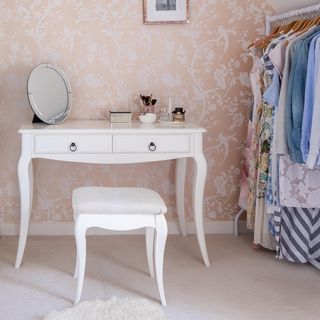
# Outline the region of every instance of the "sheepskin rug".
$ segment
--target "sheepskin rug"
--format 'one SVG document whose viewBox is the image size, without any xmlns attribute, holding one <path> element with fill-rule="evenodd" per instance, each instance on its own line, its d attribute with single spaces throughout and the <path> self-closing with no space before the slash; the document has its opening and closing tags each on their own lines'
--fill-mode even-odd
<svg viewBox="0 0 320 320">
<path fill-rule="evenodd" d="M 114 297 L 107 301 L 98 300 L 84 301 L 71 308 L 60 311 L 51 311 L 43 320 L 165 320 L 169 319 L 165 316 L 161 306 L 143 299 L 121 298 Z"/>
</svg>

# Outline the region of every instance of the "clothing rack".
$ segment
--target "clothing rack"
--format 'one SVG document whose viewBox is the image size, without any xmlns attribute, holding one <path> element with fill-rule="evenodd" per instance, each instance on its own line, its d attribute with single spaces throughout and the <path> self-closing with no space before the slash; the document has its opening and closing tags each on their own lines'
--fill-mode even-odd
<svg viewBox="0 0 320 320">
<path fill-rule="evenodd" d="M 266 16 L 265 27 L 266 25 L 266 35 L 269 35 L 274 27 L 287 24 L 294 21 L 312 18 L 315 17 L 320 16 L 320 4 L 317 4 L 303 8 L 286 12 L 278 15 Z M 241 208 L 238 212 L 235 217 L 234 224 L 234 236 L 239 236 L 239 222 L 240 218 L 245 211 L 246 213 L 246 208 Z"/>
</svg>

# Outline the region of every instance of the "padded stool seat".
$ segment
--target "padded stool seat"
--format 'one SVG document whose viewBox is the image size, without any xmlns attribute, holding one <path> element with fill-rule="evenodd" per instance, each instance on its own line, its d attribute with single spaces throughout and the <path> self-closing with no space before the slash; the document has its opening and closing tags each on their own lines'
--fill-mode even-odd
<svg viewBox="0 0 320 320">
<path fill-rule="evenodd" d="M 121 214 L 125 213 L 128 214 L 163 214 L 167 212 L 167 209 L 162 199 L 158 193 L 152 190 L 145 188 L 103 187 L 83 187 L 73 190 L 73 209 L 75 213 L 98 214 Z"/>
<path fill-rule="evenodd" d="M 146 240 L 147 256 L 150 274 L 153 278 L 155 272 L 162 305 L 166 305 L 163 283 L 163 264 L 164 252 L 167 235 L 167 224 L 164 215 L 167 211 L 166 205 L 159 194 L 152 190 L 144 188 L 124 188 L 98 187 L 95 186 L 91 187 L 83 187 L 73 190 L 72 205 L 74 211 L 75 225 L 75 234 L 77 249 L 77 258 L 75 271 L 75 275 L 78 279 L 77 284 L 77 289 L 74 302 L 78 303 L 80 299 L 82 290 L 85 270 L 86 252 L 86 230 L 91 227 L 100 227 L 105 229 L 121 231 L 142 228 L 146 228 Z"/>
</svg>

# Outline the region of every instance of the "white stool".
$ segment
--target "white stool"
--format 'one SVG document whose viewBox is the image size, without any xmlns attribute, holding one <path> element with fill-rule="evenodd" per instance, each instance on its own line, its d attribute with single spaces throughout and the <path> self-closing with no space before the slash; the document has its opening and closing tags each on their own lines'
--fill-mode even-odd
<svg viewBox="0 0 320 320">
<path fill-rule="evenodd" d="M 77 277 L 77 289 L 74 303 L 78 303 L 81 295 L 84 279 L 86 255 L 86 230 L 91 227 L 98 227 L 111 230 L 123 231 L 136 229 L 144 227 L 147 229 L 146 234 L 146 245 L 149 270 L 152 277 L 154 276 L 154 267 L 162 305 L 166 305 L 163 283 L 163 263 L 164 251 L 167 235 L 167 225 L 164 214 L 168 211 L 160 195 L 154 191 L 144 188 L 119 188 L 97 187 L 82 187 L 74 190 L 72 200 L 75 222 L 75 234 L 77 250 L 77 258 L 75 272 L 75 277 Z"/>
</svg>

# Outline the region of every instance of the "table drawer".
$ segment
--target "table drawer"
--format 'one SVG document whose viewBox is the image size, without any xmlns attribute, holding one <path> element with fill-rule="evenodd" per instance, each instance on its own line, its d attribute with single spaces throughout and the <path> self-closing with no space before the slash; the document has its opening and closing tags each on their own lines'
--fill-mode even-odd
<svg viewBox="0 0 320 320">
<path fill-rule="evenodd" d="M 185 153 L 190 152 L 190 135 L 186 134 L 164 135 L 113 135 L 113 152 L 118 153 L 148 153 L 152 152 L 159 153 Z"/>
<path fill-rule="evenodd" d="M 112 152 L 112 135 L 95 135 L 93 134 L 91 135 L 36 135 L 33 142 L 34 148 L 34 153 L 48 154 L 55 153 L 84 153 L 82 154 L 91 153 L 108 153 Z"/>
</svg>

